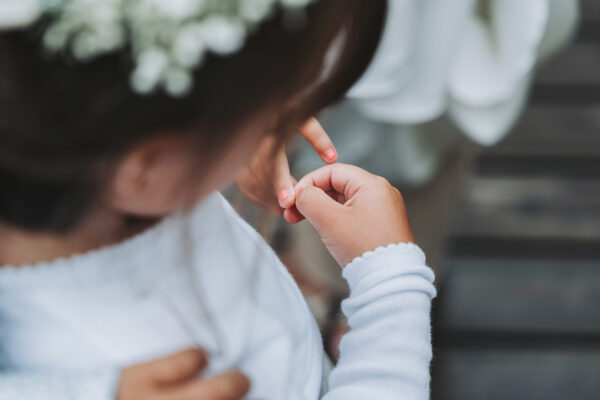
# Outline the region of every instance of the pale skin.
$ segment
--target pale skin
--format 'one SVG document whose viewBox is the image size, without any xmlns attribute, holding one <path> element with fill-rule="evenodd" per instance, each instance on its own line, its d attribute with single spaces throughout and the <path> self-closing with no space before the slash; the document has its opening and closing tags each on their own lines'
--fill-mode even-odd
<svg viewBox="0 0 600 400">
<path fill-rule="evenodd" d="M 304 219 L 294 208 L 296 195 L 295 188 L 297 181 L 291 175 L 287 155 L 284 148 L 274 149 L 276 142 L 274 137 L 267 137 L 262 142 L 247 166 L 236 179 L 237 186 L 250 200 L 268 209 L 273 213 L 277 215 L 283 214 L 284 218 L 291 223 L 296 223 Z M 337 160 L 338 154 L 331 140 L 317 119 L 311 118 L 298 129 L 301 136 L 307 141 L 326 164 L 334 164 Z"/>
<path fill-rule="evenodd" d="M 238 371 L 232 371 L 204 380 L 198 379 L 198 375 L 208 364 L 208 359 L 204 352 L 191 349 L 154 361 L 127 368 L 122 372 L 120 384 L 117 394 L 117 400 L 240 400 L 249 392 L 250 382 L 248 378 Z"/>
<path fill-rule="evenodd" d="M 160 135 L 137 146 L 120 161 L 109 181 L 105 195 L 85 221 L 71 234 L 59 236 L 30 234 L 0 226 L 0 265 L 26 265 L 81 253 L 119 242 L 145 229 L 148 225 L 131 226 L 127 217 L 133 215 L 145 218 L 149 224 L 171 214 L 188 208 L 210 193 L 234 181 L 251 200 L 283 216 L 289 223 L 296 223 L 306 218 L 317 230 L 328 249 L 342 267 L 365 252 L 391 243 L 414 242 L 402 196 L 384 179 L 352 166 L 335 164 L 337 153 L 331 141 L 316 119 L 311 119 L 298 130 L 328 165 L 307 175 L 298 182 L 291 176 L 284 148 L 273 151 L 273 138 L 262 136 L 268 119 L 266 115 L 247 124 L 227 151 L 209 168 L 198 186 L 193 188 L 193 195 L 182 195 L 181 186 L 189 181 L 191 161 L 187 142 L 182 135 Z M 244 398 L 250 387 L 250 381 L 239 372 L 234 370 L 204 381 L 197 377 L 209 361 L 199 350 L 188 350 L 167 358 L 127 368 L 122 372 L 117 400 L 232 400 Z"/>
</svg>

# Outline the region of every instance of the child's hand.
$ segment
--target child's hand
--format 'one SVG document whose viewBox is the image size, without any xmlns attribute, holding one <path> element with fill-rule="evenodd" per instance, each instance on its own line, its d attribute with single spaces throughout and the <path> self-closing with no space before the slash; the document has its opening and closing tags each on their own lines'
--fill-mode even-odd
<svg viewBox="0 0 600 400">
<path fill-rule="evenodd" d="M 240 400 L 244 398 L 250 387 L 249 379 L 239 372 L 233 371 L 207 379 L 202 380 L 196 376 L 207 366 L 207 359 L 199 350 L 187 350 L 166 358 L 155 361 L 126 368 L 122 373 L 116 400 Z"/>
<path fill-rule="evenodd" d="M 340 164 L 336 164 L 318 169 L 301 179 L 296 187 L 297 195 L 296 204 L 297 212 L 306 217 L 316 229 L 330 252 L 339 264 L 344 267 L 355 258 L 378 247 L 403 242 L 414 242 L 414 238 L 409 222 L 402 195 L 383 178 L 371 174 L 357 167 Z M 290 209 L 285 213 L 291 213 Z"/>
<path fill-rule="evenodd" d="M 291 176 L 287 156 L 284 148 L 275 149 L 276 141 L 274 137 L 269 136 L 264 139 L 249 165 L 240 175 L 236 181 L 241 192 L 253 202 L 268 209 L 275 214 L 281 215 L 284 209 L 294 206 L 295 196 L 294 187 L 297 181 Z M 326 164 L 334 163 L 337 159 L 337 153 L 329 137 L 315 118 L 311 119 L 299 129 L 300 134 L 306 139 L 320 156 Z"/>
</svg>

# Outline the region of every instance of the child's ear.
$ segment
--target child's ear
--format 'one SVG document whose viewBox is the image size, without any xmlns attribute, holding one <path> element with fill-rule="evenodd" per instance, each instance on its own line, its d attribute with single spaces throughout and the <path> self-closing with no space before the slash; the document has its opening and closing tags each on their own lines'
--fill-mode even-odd
<svg viewBox="0 0 600 400">
<path fill-rule="evenodd" d="M 183 138 L 178 136 L 160 136 L 143 142 L 137 145 L 124 156 L 118 163 L 109 184 L 108 197 L 108 203 L 116 211 L 137 216 L 160 217 L 177 209 L 181 202 L 176 190 L 176 184 L 182 182 L 189 165 L 185 149 L 185 142 Z"/>
</svg>

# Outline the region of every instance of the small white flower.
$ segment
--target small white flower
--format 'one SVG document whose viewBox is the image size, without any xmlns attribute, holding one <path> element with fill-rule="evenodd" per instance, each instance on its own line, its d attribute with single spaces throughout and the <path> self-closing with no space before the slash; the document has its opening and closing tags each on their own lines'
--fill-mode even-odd
<svg viewBox="0 0 600 400">
<path fill-rule="evenodd" d="M 207 0 L 155 0 L 154 2 L 157 8 L 163 15 L 176 20 L 180 20 L 185 19 L 197 14 L 203 10 L 206 5 Z"/>
<path fill-rule="evenodd" d="M 203 23 L 203 38 L 208 48 L 214 52 L 221 55 L 227 55 L 235 52 L 241 49 L 245 41 L 246 33 L 245 27 L 240 20 L 220 15 L 216 15 L 207 18 Z"/>
<path fill-rule="evenodd" d="M 265 20 L 269 15 L 272 12 L 274 4 L 277 0 L 242 0 L 240 4 L 240 16 L 246 20 L 252 23 L 258 23 Z"/>
<path fill-rule="evenodd" d="M 26 27 L 30 25 L 36 21 L 43 11 L 39 0 L 0 0 L 0 31 L 5 30 Z"/>
<path fill-rule="evenodd" d="M 183 27 L 178 33 L 173 45 L 173 54 L 177 62 L 182 66 L 191 68 L 198 66 L 201 62 L 207 49 L 203 36 L 203 28 L 201 24 L 194 23 Z"/>
<path fill-rule="evenodd" d="M 51 52 L 55 52 L 60 50 L 64 48 L 68 39 L 68 35 L 66 31 L 59 25 L 54 25 L 47 30 L 44 34 L 43 38 L 43 42 L 46 49 Z"/>
<path fill-rule="evenodd" d="M 189 71 L 181 68 L 174 67 L 167 70 L 165 76 L 165 88 L 170 95 L 174 97 L 183 97 L 191 91 L 193 83 L 193 79 Z"/>
<path fill-rule="evenodd" d="M 90 60 L 100 54 L 106 54 L 115 51 L 120 48 L 125 44 L 125 35 L 120 26 L 114 26 L 109 29 L 106 29 L 94 31 L 83 32 L 74 39 L 73 46 L 73 55 L 78 59 L 84 61 Z"/>
<path fill-rule="evenodd" d="M 153 48 L 145 51 L 138 56 L 136 62 L 137 66 L 132 76 L 131 80 L 134 90 L 143 94 L 152 92 L 160 83 L 166 70 L 169 65 L 169 59 L 165 52 L 157 48 Z"/>
</svg>

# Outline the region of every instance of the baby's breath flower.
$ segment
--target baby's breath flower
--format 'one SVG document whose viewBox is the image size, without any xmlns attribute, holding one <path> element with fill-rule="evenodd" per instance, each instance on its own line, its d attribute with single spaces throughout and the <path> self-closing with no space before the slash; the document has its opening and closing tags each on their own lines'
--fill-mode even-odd
<svg viewBox="0 0 600 400">
<path fill-rule="evenodd" d="M 132 75 L 132 85 L 135 90 L 141 94 L 152 92 L 159 84 L 163 78 L 165 72 L 169 65 L 169 57 L 164 51 L 158 48 L 148 48 L 139 54 L 137 60 L 137 66 Z"/>
<path fill-rule="evenodd" d="M 175 67 L 171 67 L 166 71 L 165 78 L 165 88 L 168 93 L 174 97 L 182 97 L 186 95 L 190 91 L 192 87 L 193 79 L 189 71 L 189 70 L 181 68 Z"/>
<path fill-rule="evenodd" d="M 234 17 L 216 15 L 207 18 L 202 25 L 202 37 L 209 49 L 218 54 L 225 55 L 233 53 L 241 49 L 245 41 L 246 31 L 242 20 Z"/>
<path fill-rule="evenodd" d="M 203 30 L 204 28 L 202 24 L 194 22 L 186 25 L 180 29 L 174 41 L 172 51 L 176 62 L 183 67 L 192 68 L 196 67 L 201 63 L 205 53 L 207 50 L 207 45 L 203 37 Z"/>
<path fill-rule="evenodd" d="M 193 71 L 200 67 L 208 51 L 224 57 L 236 52 L 243 47 L 249 32 L 257 25 L 267 20 L 277 6 L 293 12 L 301 10 L 314 0 L 0 0 L 0 31 L 10 29 L 25 28 L 36 22 L 42 14 L 47 14 L 51 21 L 41 40 L 48 53 L 69 53 L 77 60 L 85 62 L 129 47 L 135 67 L 130 78 L 132 89 L 141 94 L 147 94 L 161 88 L 171 95 L 176 97 L 185 96 L 193 87 Z"/>
<path fill-rule="evenodd" d="M 273 6 L 276 0 L 242 0 L 240 3 L 240 17 L 251 23 L 255 24 L 265 20 L 273 10 Z"/>
</svg>

